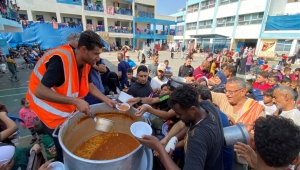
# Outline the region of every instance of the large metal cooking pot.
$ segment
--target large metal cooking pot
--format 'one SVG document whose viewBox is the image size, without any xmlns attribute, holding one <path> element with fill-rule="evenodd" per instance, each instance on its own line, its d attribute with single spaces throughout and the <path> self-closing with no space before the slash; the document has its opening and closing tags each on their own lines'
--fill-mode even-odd
<svg viewBox="0 0 300 170">
<path fill-rule="evenodd" d="M 146 158 L 142 158 L 145 153 L 145 147 L 141 145 L 130 153 L 122 157 L 116 159 L 110 160 L 90 160 L 79 157 L 73 154 L 73 153 L 79 145 L 91 137 L 101 133 L 95 130 L 95 123 L 93 119 L 87 116 L 80 112 L 72 114 L 63 124 L 60 128 L 58 135 L 59 141 L 63 150 L 64 162 L 66 169 L 73 170 L 135 170 L 140 169 L 141 165 L 141 160 Z M 116 109 L 110 108 L 107 104 L 101 103 L 103 104 L 97 104 L 90 106 L 92 112 L 98 116 L 102 117 L 102 115 L 106 118 L 113 120 L 115 122 L 114 129 L 117 132 L 123 133 L 129 135 L 133 137 L 130 131 L 130 127 L 133 122 L 138 121 L 144 121 L 142 117 L 138 118 L 134 116 L 136 109 L 132 108 L 126 113 L 121 113 Z M 105 114 L 110 112 L 124 115 L 122 117 L 118 116 L 112 117 L 106 117 Z M 151 159 L 150 161 L 152 164 L 152 157 L 145 159 Z M 148 165 L 152 170 L 152 165 Z"/>
</svg>

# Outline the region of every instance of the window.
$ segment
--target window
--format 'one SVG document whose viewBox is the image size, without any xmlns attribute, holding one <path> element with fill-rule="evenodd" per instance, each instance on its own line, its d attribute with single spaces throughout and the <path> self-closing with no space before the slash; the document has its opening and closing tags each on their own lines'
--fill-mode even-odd
<svg viewBox="0 0 300 170">
<path fill-rule="evenodd" d="M 28 20 L 28 18 L 27 14 L 19 14 L 20 19 L 24 19 Z"/>
<path fill-rule="evenodd" d="M 67 17 L 63 17 L 64 23 L 69 23 L 67 22 L 72 21 L 76 24 L 81 24 L 82 23 L 80 18 L 73 18 Z"/>
<path fill-rule="evenodd" d="M 238 2 L 238 0 L 220 0 L 220 5 L 223 5 L 231 3 Z"/>
<path fill-rule="evenodd" d="M 92 24 L 92 19 L 86 19 L 86 24 Z"/>
<path fill-rule="evenodd" d="M 256 24 L 261 24 L 264 13 L 263 12 L 261 13 L 255 13 L 243 15 L 240 15 L 238 21 L 240 22 L 237 24 L 241 25 Z"/>
<path fill-rule="evenodd" d="M 74 0 L 72 1 L 78 3 L 80 1 L 78 0 Z"/>
<path fill-rule="evenodd" d="M 275 49 L 275 53 L 276 51 L 279 55 L 283 54 L 287 54 L 288 55 L 290 51 L 292 43 L 292 40 L 277 40 L 276 46 Z"/>
<path fill-rule="evenodd" d="M 36 19 L 37 21 L 44 20 L 43 15 L 36 15 Z"/>
<path fill-rule="evenodd" d="M 193 23 L 187 23 L 187 24 L 186 27 L 187 25 L 187 30 L 195 30 L 196 28 L 197 23 L 195 22 Z"/>
<path fill-rule="evenodd" d="M 298 52 L 300 49 L 300 40 L 298 40 L 297 43 L 295 50 L 294 54 L 295 53 L 298 54 Z"/>
<path fill-rule="evenodd" d="M 199 24 L 199 29 L 210 28 L 211 28 L 212 22 L 212 20 L 208 20 L 204 21 L 200 21 Z"/>
<path fill-rule="evenodd" d="M 201 9 L 205 9 L 212 8 L 215 6 L 215 0 L 209 0 L 201 2 Z"/>
<path fill-rule="evenodd" d="M 177 21 L 182 21 L 183 20 L 183 16 L 179 16 L 178 18 L 177 16 Z"/>
<path fill-rule="evenodd" d="M 182 36 L 184 31 L 184 27 L 182 24 L 181 26 L 177 26 L 176 33 L 177 36 Z"/>
<path fill-rule="evenodd" d="M 235 16 L 230 16 L 232 17 L 218 18 L 217 21 L 217 25 L 215 26 L 219 27 L 228 26 L 233 26 L 235 21 Z"/>
<path fill-rule="evenodd" d="M 198 10 L 199 3 L 195 4 L 188 6 L 188 13 L 191 13 L 199 11 Z"/>
</svg>

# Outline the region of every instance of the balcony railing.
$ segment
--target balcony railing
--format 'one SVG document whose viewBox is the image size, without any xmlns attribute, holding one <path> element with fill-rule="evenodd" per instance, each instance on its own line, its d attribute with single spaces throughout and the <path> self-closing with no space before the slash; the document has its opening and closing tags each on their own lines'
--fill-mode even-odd
<svg viewBox="0 0 300 170">
<path fill-rule="evenodd" d="M 225 23 L 219 23 L 215 26 L 217 27 L 221 27 L 230 26 L 234 26 L 234 22 L 228 22 L 230 23 L 223 22 Z"/>
<path fill-rule="evenodd" d="M 114 7 L 114 14 L 127 15 L 132 16 L 132 9 L 121 8 L 119 7 Z"/>
<path fill-rule="evenodd" d="M 127 27 L 113 26 L 109 26 L 108 28 L 108 32 L 121 33 L 127 33 L 132 34 L 133 32 L 132 28 L 131 27 Z"/>
<path fill-rule="evenodd" d="M 104 9 L 102 5 L 89 5 L 91 6 L 85 5 L 84 8 L 85 10 L 94 11 L 100 12 L 104 12 Z"/>
<path fill-rule="evenodd" d="M 1 8 L 1 14 L 2 18 L 4 18 L 16 21 L 18 20 L 18 13 L 12 9 L 10 8 Z"/>
<path fill-rule="evenodd" d="M 105 31 L 105 29 L 104 25 L 97 25 L 95 31 L 101 31 L 101 32 Z"/>
<path fill-rule="evenodd" d="M 239 20 L 238 25 L 244 25 L 257 24 L 261 24 L 262 23 L 262 19 L 257 19 L 259 20 L 245 21 L 240 21 Z"/>
<path fill-rule="evenodd" d="M 154 35 L 154 31 L 149 29 L 143 29 L 137 28 L 135 33 L 138 34 L 150 35 Z"/>
<path fill-rule="evenodd" d="M 200 24 L 199 29 L 212 28 L 212 25 L 201 25 Z"/>
<path fill-rule="evenodd" d="M 135 15 L 137 17 L 152 18 L 154 18 L 154 13 L 151 12 L 141 11 L 136 10 Z"/>
</svg>

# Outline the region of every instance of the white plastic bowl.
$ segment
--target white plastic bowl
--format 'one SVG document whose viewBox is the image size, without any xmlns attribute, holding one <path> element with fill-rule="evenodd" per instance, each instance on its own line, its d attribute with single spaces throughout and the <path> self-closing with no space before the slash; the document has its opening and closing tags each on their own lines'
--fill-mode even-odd
<svg viewBox="0 0 300 170">
<path fill-rule="evenodd" d="M 48 165 L 48 167 L 50 166 L 54 167 L 50 170 L 64 170 L 65 168 L 64 169 L 64 164 L 60 162 L 56 161 L 54 162 L 52 162 L 52 163 Z"/>
<path fill-rule="evenodd" d="M 145 122 L 139 121 L 140 122 L 136 122 L 131 125 L 130 130 L 133 135 L 138 138 L 142 138 L 143 135 L 151 135 L 152 133 L 152 129 L 150 125 Z"/>
<path fill-rule="evenodd" d="M 133 98 L 133 97 L 124 92 L 121 92 L 119 95 L 118 100 L 119 100 L 124 103 L 126 103 L 129 99 Z"/>
<path fill-rule="evenodd" d="M 15 147 L 10 145 L 5 145 L 7 146 L 1 146 L 0 149 L 0 164 L 5 164 L 9 162 L 13 156 L 15 151 Z"/>
<path fill-rule="evenodd" d="M 123 103 L 121 104 L 116 104 L 116 108 L 120 111 L 123 112 L 127 112 L 130 108 L 131 106 L 127 103 Z M 128 107 L 128 109 L 126 110 L 120 110 L 119 105 L 124 105 Z"/>
</svg>

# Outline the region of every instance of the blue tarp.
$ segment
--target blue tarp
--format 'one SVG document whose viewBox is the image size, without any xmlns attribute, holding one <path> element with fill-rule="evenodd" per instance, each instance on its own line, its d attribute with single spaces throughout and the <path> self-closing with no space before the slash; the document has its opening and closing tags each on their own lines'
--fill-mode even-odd
<svg viewBox="0 0 300 170">
<path fill-rule="evenodd" d="M 9 43 L 11 47 L 15 47 L 18 44 L 22 44 L 31 45 L 37 42 L 42 45 L 41 46 L 42 49 L 47 49 L 56 47 L 67 43 L 66 37 L 70 34 L 76 32 L 80 33 L 81 31 L 82 33 L 82 26 L 68 27 L 64 26 L 60 24 L 58 25 L 58 29 L 54 29 L 52 24 L 51 23 L 29 22 L 28 21 L 29 27 L 23 27 L 23 32 L 21 33 L 2 33 L 2 34 Z"/>
<path fill-rule="evenodd" d="M 265 30 L 267 31 L 280 30 L 300 30 L 300 15 L 285 15 L 283 16 L 268 16 L 268 18 L 266 24 Z"/>
</svg>

